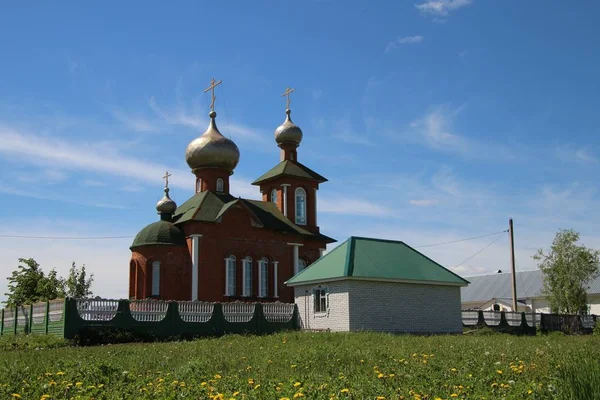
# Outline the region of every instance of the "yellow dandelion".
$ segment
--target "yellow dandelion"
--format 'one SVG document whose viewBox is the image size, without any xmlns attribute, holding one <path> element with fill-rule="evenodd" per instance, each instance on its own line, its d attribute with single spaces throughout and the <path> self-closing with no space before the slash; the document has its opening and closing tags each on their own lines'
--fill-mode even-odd
<svg viewBox="0 0 600 400">
<path fill-rule="evenodd" d="M 349 393 L 349 389 L 345 388 L 341 390 L 340 389 L 340 393 L 348 394 Z"/>
<path fill-rule="evenodd" d="M 248 384 L 251 385 L 253 385 L 255 383 L 254 379 L 250 378 L 248 380 Z"/>
<path fill-rule="evenodd" d="M 41 396 L 40 400 L 46 400 L 50 398 L 50 395 L 46 394 L 45 394 Z"/>
<path fill-rule="evenodd" d="M 395 374 L 391 373 L 393 374 L 389 374 L 390 379 L 391 378 L 395 377 Z"/>
<path fill-rule="evenodd" d="M 281 398 L 279 399 L 281 400 L 291 400 L 287 397 L 283 397 Z"/>
<path fill-rule="evenodd" d="M 304 394 L 300 392 L 298 392 L 294 394 L 293 398 L 296 399 L 302 397 L 304 397 Z"/>
<path fill-rule="evenodd" d="M 206 387 L 208 385 L 207 382 L 201 382 L 201 387 Z"/>
<path fill-rule="evenodd" d="M 216 379 L 220 379 L 223 377 L 219 374 L 217 374 L 213 377 Z"/>
<path fill-rule="evenodd" d="M 49 386 L 55 386 L 57 383 L 54 381 L 50 381 L 49 384 Z"/>
<path fill-rule="evenodd" d="M 296 387 L 300 386 L 302 384 L 299 382 L 295 382 L 293 386 Z"/>
<path fill-rule="evenodd" d="M 383 396 L 378 396 L 377 395 L 376 400 L 385 400 L 387 399 Z"/>
<path fill-rule="evenodd" d="M 99 389 L 103 388 L 104 386 L 104 384 L 100 384 L 96 387 Z"/>
<path fill-rule="evenodd" d="M 17 393 L 13 393 L 12 396 L 14 398 L 21 398 L 21 395 Z"/>
<path fill-rule="evenodd" d="M 80 387 L 84 384 L 81 382 L 76 382 L 75 385 L 76 387 Z"/>
<path fill-rule="evenodd" d="M 297 367 L 297 365 L 296 364 L 292 364 L 290 367 L 291 369 L 292 367 L 292 369 Z"/>
<path fill-rule="evenodd" d="M 503 374 L 503 371 L 501 370 L 497 370 L 496 372 L 501 375 Z"/>
<path fill-rule="evenodd" d="M 454 393 L 453 393 L 449 396 L 453 398 L 459 397 L 458 396 L 458 394 Z"/>
<path fill-rule="evenodd" d="M 55 374 L 59 376 L 65 375 L 65 372 L 61 371 L 60 371 Z"/>
<path fill-rule="evenodd" d="M 530 395 L 534 392 L 530 389 L 531 390 L 528 390 L 527 394 Z"/>
<path fill-rule="evenodd" d="M 260 386 L 262 385 L 258 384 L 254 387 L 254 390 L 257 390 L 259 387 L 260 389 Z"/>
<path fill-rule="evenodd" d="M 499 385 L 495 382 L 491 384 L 492 389 L 493 388 L 495 388 Z"/>
<path fill-rule="evenodd" d="M 237 391 L 233 393 L 232 396 L 235 397 L 238 395 L 239 395 L 239 393 L 241 392 Z"/>
<path fill-rule="evenodd" d="M 384 378 L 386 376 L 382 373 L 379 373 L 377 377 L 380 379 Z"/>
<path fill-rule="evenodd" d="M 451 368 L 450 371 L 453 372 L 457 372 L 457 369 L 455 368 Z"/>
<path fill-rule="evenodd" d="M 435 397 L 434 400 L 443 400 L 443 399 L 439 397 Z"/>
</svg>

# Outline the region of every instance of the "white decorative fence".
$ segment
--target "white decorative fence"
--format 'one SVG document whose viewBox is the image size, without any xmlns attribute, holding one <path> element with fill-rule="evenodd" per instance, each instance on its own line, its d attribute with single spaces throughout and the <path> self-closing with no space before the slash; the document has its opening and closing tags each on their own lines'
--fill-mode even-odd
<svg viewBox="0 0 600 400">
<path fill-rule="evenodd" d="M 522 322 L 522 315 L 521 313 L 509 312 L 505 312 L 505 316 L 507 323 L 511 326 L 520 326 Z"/>
<path fill-rule="evenodd" d="M 278 302 L 274 303 L 267 303 L 263 304 L 263 313 L 267 321 L 272 322 L 288 322 L 292 319 L 294 312 L 295 308 L 295 304 L 281 303 Z"/>
<path fill-rule="evenodd" d="M 44 322 L 46 314 L 46 303 L 36 303 L 38 304 L 34 304 L 32 308 L 33 310 L 32 316 L 32 320 L 34 324 L 39 324 Z"/>
<path fill-rule="evenodd" d="M 87 321 L 110 321 L 116 316 L 119 302 L 118 300 L 106 300 L 84 299 L 76 299 L 77 310 L 80 317 Z M 50 313 L 50 320 L 53 321 L 52 317 L 52 309 Z M 52 302 L 49 306 L 52 308 Z"/>
<path fill-rule="evenodd" d="M 208 322 L 211 318 L 213 314 L 214 310 L 214 304 L 205 302 L 178 302 L 178 312 L 180 317 L 184 322 L 199 323 L 204 323 Z"/>
<path fill-rule="evenodd" d="M 29 305 L 25 305 L 27 306 L 20 306 L 18 307 L 17 326 L 19 326 L 23 327 L 28 325 L 29 315 Z"/>
<path fill-rule="evenodd" d="M 501 320 L 501 314 L 500 312 L 488 311 L 484 311 L 483 314 L 485 322 L 488 325 L 495 326 L 500 324 Z"/>
<path fill-rule="evenodd" d="M 249 322 L 253 317 L 255 308 L 255 304 L 251 303 L 234 302 L 232 303 L 223 303 L 222 308 L 224 317 L 227 322 L 241 323 L 245 322 Z"/>
<path fill-rule="evenodd" d="M 463 324 L 468 326 L 472 325 L 476 325 L 478 321 L 478 311 L 462 311 L 461 315 Z"/>
<path fill-rule="evenodd" d="M 137 321 L 144 322 L 157 322 L 161 321 L 166 317 L 168 306 L 168 302 L 164 301 L 144 300 L 137 300 L 135 301 L 130 301 L 129 306 L 132 317 Z"/>
<path fill-rule="evenodd" d="M 49 320 L 52 322 L 57 322 L 62 320 L 64 315 L 65 310 L 65 306 L 63 298 L 58 300 L 49 302 Z M 78 310 L 79 312 L 79 307 Z"/>
<path fill-rule="evenodd" d="M 4 311 L 4 329 L 11 328 L 14 326 L 14 318 L 15 314 L 14 313 L 14 309 L 6 308 Z"/>
</svg>

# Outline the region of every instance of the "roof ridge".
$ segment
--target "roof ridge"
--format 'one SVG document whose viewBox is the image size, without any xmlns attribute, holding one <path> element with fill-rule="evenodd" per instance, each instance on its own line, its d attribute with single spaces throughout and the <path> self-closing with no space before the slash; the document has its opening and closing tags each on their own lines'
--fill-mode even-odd
<svg viewBox="0 0 600 400">
<path fill-rule="evenodd" d="M 464 278 L 454 272 L 440 264 L 434 260 L 422 253 L 408 245 L 403 242 L 400 242 L 409 249 L 424 257 L 438 266 L 450 273 L 456 277 L 469 284 L 470 282 Z"/>
</svg>

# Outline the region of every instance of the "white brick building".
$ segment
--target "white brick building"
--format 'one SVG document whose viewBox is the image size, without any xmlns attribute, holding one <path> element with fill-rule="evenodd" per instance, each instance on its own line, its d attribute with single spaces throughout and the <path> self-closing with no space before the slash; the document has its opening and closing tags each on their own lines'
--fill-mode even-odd
<svg viewBox="0 0 600 400">
<path fill-rule="evenodd" d="M 460 288 L 469 283 L 402 242 L 367 238 L 351 237 L 335 249 L 289 280 L 286 284 L 293 287 L 303 329 L 342 331 L 371 331 L 425 333 L 462 333 Z"/>
</svg>

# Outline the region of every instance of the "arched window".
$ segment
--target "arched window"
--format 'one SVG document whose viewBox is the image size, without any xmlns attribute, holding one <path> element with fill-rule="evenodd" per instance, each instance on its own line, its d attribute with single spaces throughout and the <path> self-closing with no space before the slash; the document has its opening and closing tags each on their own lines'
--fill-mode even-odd
<svg viewBox="0 0 600 400">
<path fill-rule="evenodd" d="M 159 296 L 160 294 L 160 262 L 155 260 L 152 264 L 152 286 L 151 295 L 154 296 Z"/>
<path fill-rule="evenodd" d="M 268 258 L 262 258 L 259 262 L 259 297 L 268 297 Z"/>
<path fill-rule="evenodd" d="M 252 258 L 248 256 L 243 261 L 243 291 L 242 295 L 247 297 L 252 295 Z"/>
<path fill-rule="evenodd" d="M 222 178 L 217 178 L 216 183 L 216 191 L 219 192 L 223 192 L 224 190 L 224 182 Z"/>
<path fill-rule="evenodd" d="M 225 259 L 226 275 L 226 279 L 225 296 L 235 296 L 236 290 L 236 258 L 234 255 L 230 255 L 229 257 Z"/>
<path fill-rule="evenodd" d="M 198 178 L 196 181 L 196 193 L 198 193 L 202 191 L 202 179 Z"/>
<path fill-rule="evenodd" d="M 271 192 L 270 197 L 270 201 L 273 203 L 277 204 L 277 198 L 278 192 L 277 194 L 277 189 L 273 189 Z"/>
<path fill-rule="evenodd" d="M 295 223 L 299 225 L 306 225 L 306 191 L 302 188 L 297 188 L 295 192 Z"/>
<path fill-rule="evenodd" d="M 307 264 L 305 260 L 301 258 L 300 258 L 298 262 L 298 272 L 299 272 L 306 268 Z"/>
</svg>

